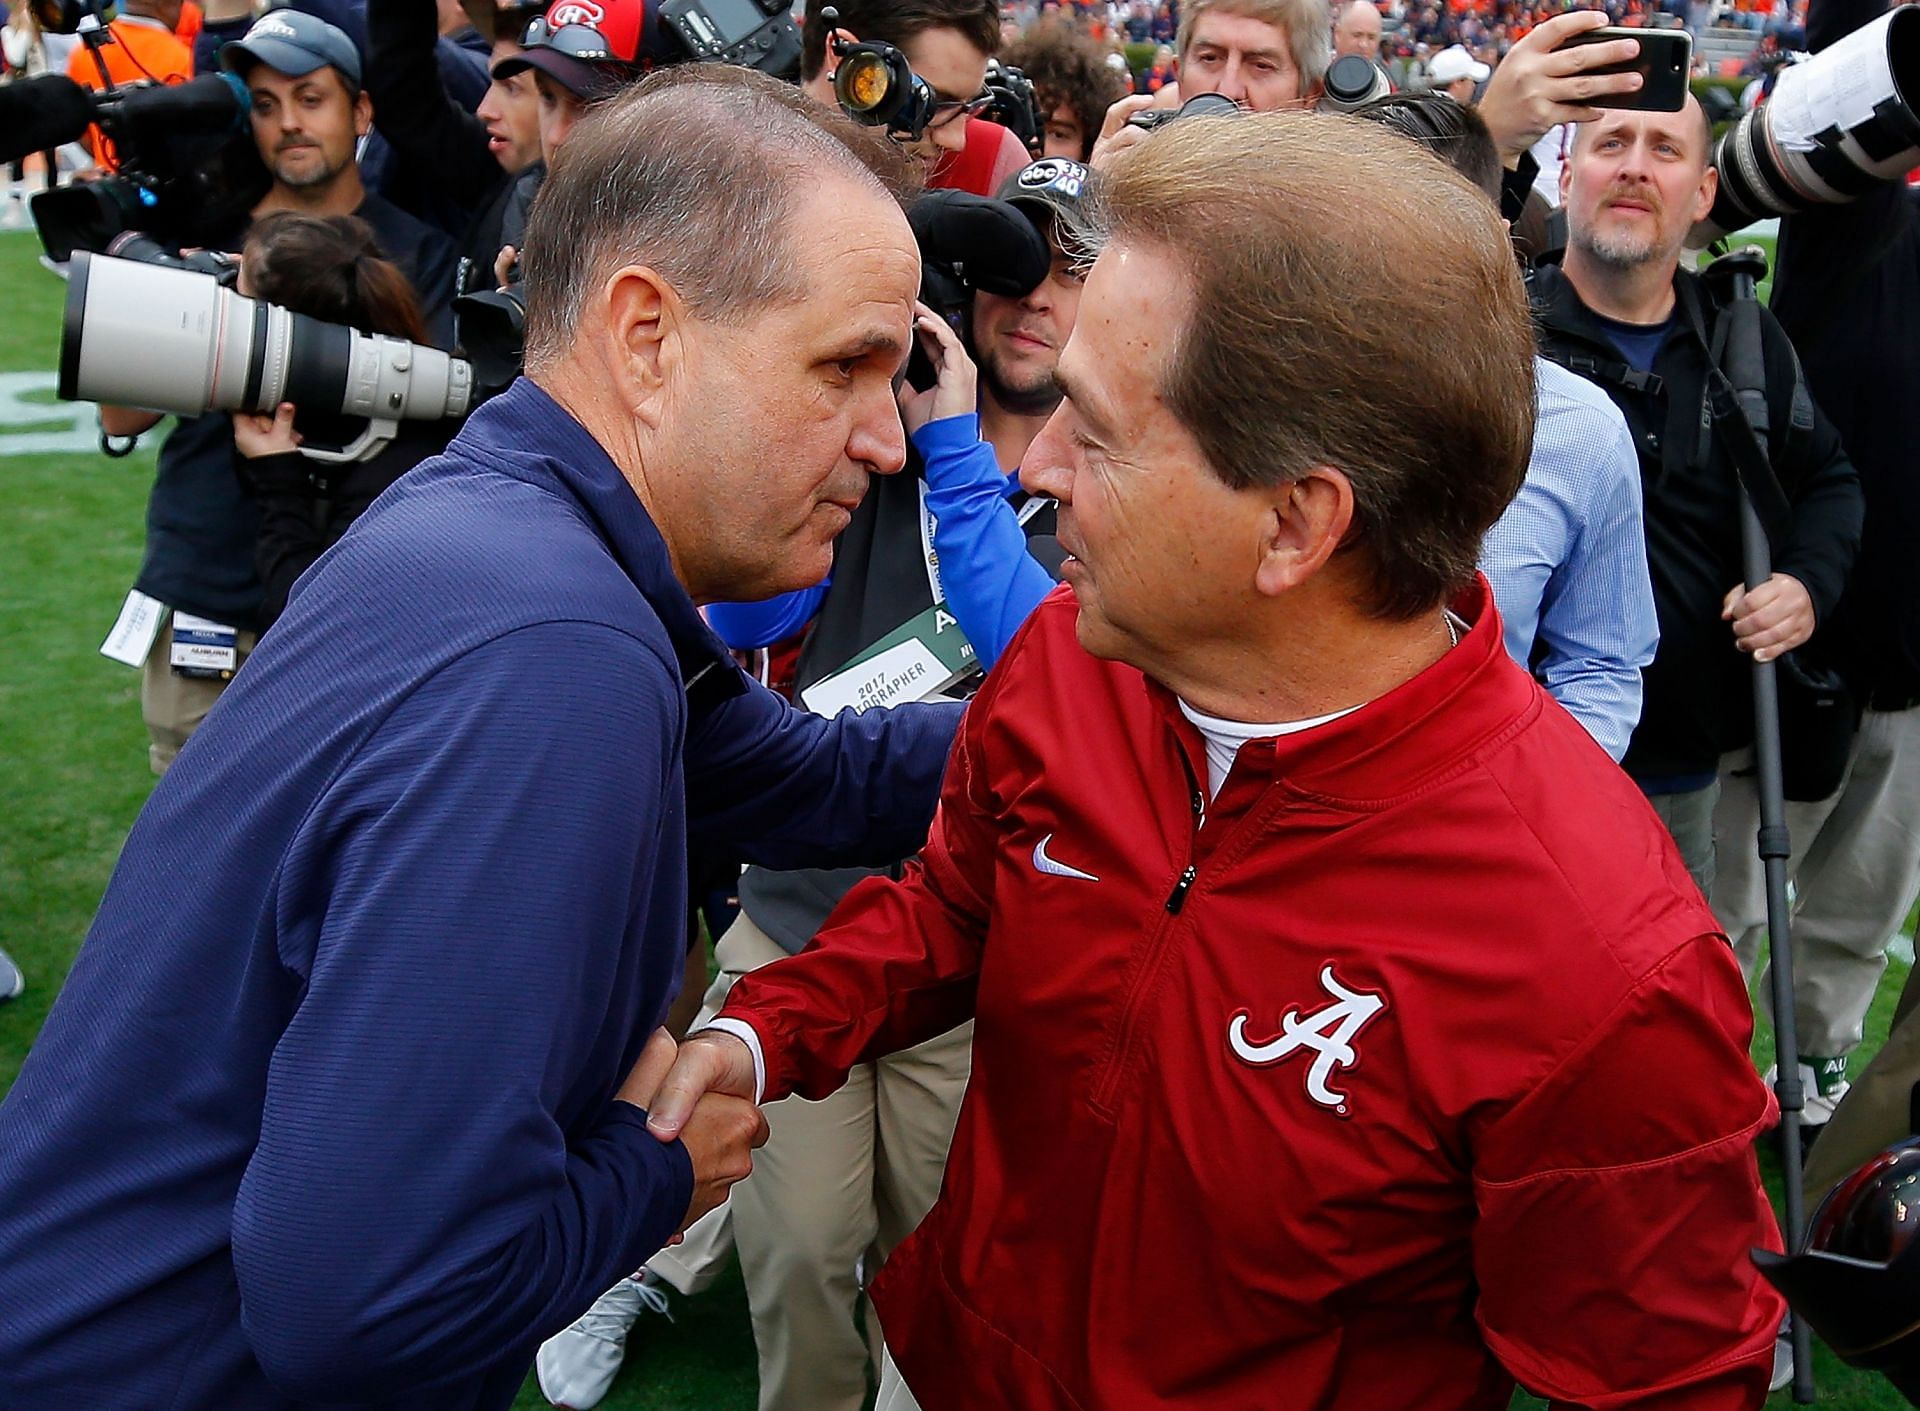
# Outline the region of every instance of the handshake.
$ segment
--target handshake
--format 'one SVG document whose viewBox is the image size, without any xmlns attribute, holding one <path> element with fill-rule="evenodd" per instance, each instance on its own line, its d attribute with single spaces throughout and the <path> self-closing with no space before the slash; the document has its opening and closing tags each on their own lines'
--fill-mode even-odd
<svg viewBox="0 0 1920 1411">
<path fill-rule="evenodd" d="M 672 1242 L 676 1243 L 689 1225 L 724 1201 L 730 1187 L 751 1173 L 751 1151 L 765 1143 L 770 1130 L 755 1101 L 756 1079 L 751 1051 L 737 1037 L 721 1032 L 705 1031 L 678 1045 L 664 1028 L 655 1030 L 615 1097 L 648 1111 L 648 1129 L 662 1141 L 682 1140 L 691 1156 L 694 1176 L 693 1198 Z"/>
</svg>

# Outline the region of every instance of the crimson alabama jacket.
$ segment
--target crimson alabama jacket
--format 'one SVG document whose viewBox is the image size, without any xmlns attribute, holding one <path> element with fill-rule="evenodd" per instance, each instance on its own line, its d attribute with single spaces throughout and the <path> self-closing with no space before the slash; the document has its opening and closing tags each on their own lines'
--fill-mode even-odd
<svg viewBox="0 0 1920 1411">
<path fill-rule="evenodd" d="M 1455 606 L 1473 625 L 1458 647 L 1403 687 L 1330 725 L 1244 748 L 1216 800 L 1206 803 L 1204 745 L 1162 686 L 1078 647 L 1071 590 L 1059 589 L 1036 611 L 967 713 L 923 864 L 855 890 L 809 950 L 739 981 L 724 1012 L 753 1026 L 766 1059 L 766 1097 L 827 1095 L 854 1065 L 976 1018 L 974 1066 L 938 1203 L 881 1273 L 874 1293 L 889 1347 L 925 1411 L 1010 1407 L 1504 1411 L 1515 1380 L 1564 1406 L 1674 1410 L 1759 1406 L 1783 1306 L 1748 1262 L 1750 1246 L 1779 1247 L 1752 1148 L 1774 1109 L 1746 1054 L 1752 1017 L 1738 967 L 1661 826 L 1631 782 L 1505 653 L 1484 579 Z"/>
</svg>

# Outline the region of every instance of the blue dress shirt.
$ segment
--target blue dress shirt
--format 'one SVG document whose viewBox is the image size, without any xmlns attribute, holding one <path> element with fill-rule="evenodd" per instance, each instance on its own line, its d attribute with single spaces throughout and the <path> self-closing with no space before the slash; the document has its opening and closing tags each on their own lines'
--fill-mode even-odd
<svg viewBox="0 0 1920 1411">
<path fill-rule="evenodd" d="M 1654 658 L 1658 632 L 1646 557 L 1638 458 L 1624 419 L 1603 390 L 1553 363 L 1536 357 L 1537 415 L 1532 455 L 1521 491 L 1484 540 L 1481 561 L 1504 621 L 1507 651 L 1523 666 L 1529 665 L 1555 699 L 1579 720 L 1616 761 L 1623 756 L 1639 717 L 1642 696 L 1641 669 Z"/>
</svg>

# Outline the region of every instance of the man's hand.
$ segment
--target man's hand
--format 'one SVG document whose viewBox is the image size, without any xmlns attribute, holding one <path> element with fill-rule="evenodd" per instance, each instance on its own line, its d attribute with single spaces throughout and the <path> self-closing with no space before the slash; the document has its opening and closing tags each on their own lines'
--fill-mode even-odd
<svg viewBox="0 0 1920 1411">
<path fill-rule="evenodd" d="M 897 393 L 904 426 L 910 436 L 932 421 L 973 413 L 977 408 L 977 369 L 950 326 L 923 303 L 915 302 L 915 332 L 929 356 L 937 377 L 934 387 L 921 392 L 904 382 Z"/>
<path fill-rule="evenodd" d="M 497 289 L 503 291 L 510 285 L 520 252 L 510 244 L 502 247 L 497 256 L 493 268 Z"/>
<path fill-rule="evenodd" d="M 755 1097 L 756 1076 L 752 1052 L 738 1036 L 715 1030 L 703 1030 L 680 1044 L 677 1056 L 664 1080 L 659 1083 L 650 1108 L 649 1127 L 662 1141 L 674 1141 L 689 1120 L 699 1099 L 711 1092 L 750 1101 Z"/>
<path fill-rule="evenodd" d="M 1177 109 L 1181 102 L 1178 83 L 1168 83 L 1153 95 L 1132 94 L 1122 97 L 1109 107 L 1088 164 L 1101 171 L 1116 157 L 1147 139 L 1151 134 L 1148 130 L 1127 125 L 1134 114 L 1147 109 Z"/>
<path fill-rule="evenodd" d="M 1737 649 L 1751 653 L 1757 662 L 1770 661 L 1808 641 L 1818 623 L 1808 589 L 1795 577 L 1776 572 L 1764 583 L 1750 591 L 1737 584 L 1724 599 L 1722 618 L 1732 623 Z"/>
<path fill-rule="evenodd" d="M 694 1195 L 672 1242 L 677 1242 L 688 1226 L 724 1201 L 731 1186 L 752 1173 L 751 1151 L 765 1144 L 769 1135 L 768 1124 L 758 1108 L 749 1100 L 710 1092 L 700 1099 L 678 1135 L 691 1156 L 694 1175 Z"/>
<path fill-rule="evenodd" d="M 296 412 L 294 404 L 282 402 L 271 416 L 235 412 L 232 416 L 235 446 L 244 458 L 253 459 L 296 452 L 305 438 L 292 426 Z"/>
<path fill-rule="evenodd" d="M 692 1036 L 679 1046 L 677 1057 L 653 1093 L 648 1127 L 661 1141 L 683 1140 L 692 1159 L 695 1182 L 693 1198 L 680 1231 L 725 1200 L 728 1188 L 751 1173 L 751 1150 L 766 1143 L 769 1127 L 753 1102 L 756 1075 L 751 1050 L 735 1035 L 709 1030 Z"/>
<path fill-rule="evenodd" d="M 1514 44 L 1495 70 L 1477 107 L 1492 134 L 1504 165 L 1511 168 L 1540 137 L 1557 124 L 1585 122 L 1598 117 L 1600 110 L 1589 105 L 1593 98 L 1636 91 L 1643 84 L 1640 74 L 1593 75 L 1590 70 L 1635 59 L 1639 48 L 1637 40 L 1617 40 L 1555 53 L 1571 36 L 1608 25 L 1608 16 L 1601 10 L 1575 10 L 1543 22 Z"/>
<path fill-rule="evenodd" d="M 661 1083 L 673 1067 L 678 1051 L 678 1045 L 666 1029 L 662 1027 L 653 1031 L 635 1064 L 616 1095 L 616 1100 L 627 1102 L 644 1110 L 650 1109 Z"/>
</svg>

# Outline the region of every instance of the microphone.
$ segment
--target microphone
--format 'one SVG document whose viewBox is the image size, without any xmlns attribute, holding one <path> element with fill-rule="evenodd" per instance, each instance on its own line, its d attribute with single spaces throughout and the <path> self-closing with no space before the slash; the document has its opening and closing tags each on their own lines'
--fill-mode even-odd
<svg viewBox="0 0 1920 1411">
<path fill-rule="evenodd" d="M 112 98 L 101 97 L 100 104 L 108 122 L 123 128 L 161 132 L 177 135 L 215 135 L 240 128 L 251 101 L 246 89 L 234 74 L 205 74 L 181 84 L 143 85 L 120 89 Z"/>
<path fill-rule="evenodd" d="M 964 267 L 966 286 L 1007 297 L 1020 297 L 1042 283 L 1051 268 L 1051 251 L 1032 221 L 1013 204 L 956 190 L 935 190 L 922 195 L 907 211 L 909 223 L 926 264 Z"/>
<path fill-rule="evenodd" d="M 11 162 L 37 152 L 46 151 L 78 138 L 95 119 L 95 105 L 90 91 L 64 76 L 47 75 L 0 85 L 0 162 Z"/>
</svg>

